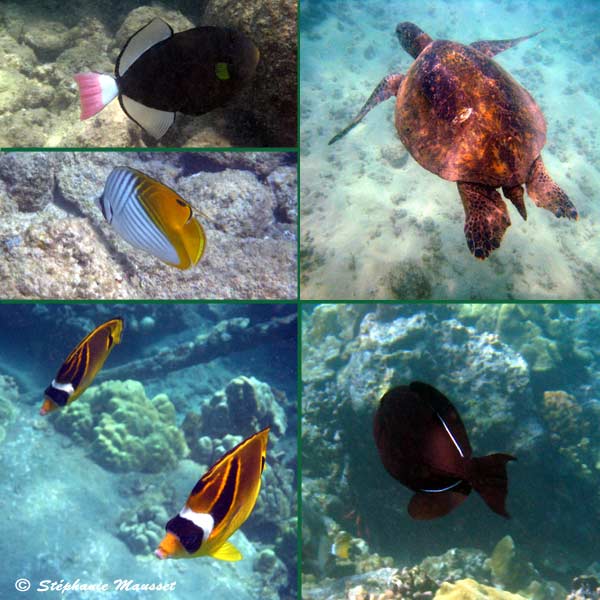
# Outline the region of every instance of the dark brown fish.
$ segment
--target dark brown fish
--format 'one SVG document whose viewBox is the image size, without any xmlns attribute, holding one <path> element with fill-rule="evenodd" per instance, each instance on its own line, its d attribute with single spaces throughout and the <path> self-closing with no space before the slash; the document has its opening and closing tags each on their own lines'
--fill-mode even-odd
<svg viewBox="0 0 600 600">
<path fill-rule="evenodd" d="M 464 501 L 473 487 L 492 510 L 505 517 L 509 516 L 505 507 L 508 483 L 505 463 L 517 459 L 509 454 L 498 453 L 483 457 L 473 457 L 471 448 L 465 428 L 457 411 L 446 397 L 430 385 L 413 381 L 409 386 L 398 386 L 385 393 L 374 416 L 374 437 L 383 465 L 390 474 L 408 488 L 416 492 L 408 506 L 409 515 L 415 519 L 431 519 L 444 516 Z"/>
<path fill-rule="evenodd" d="M 223 105 L 240 91 L 254 76 L 259 59 L 259 51 L 252 41 L 242 33 L 231 29 L 215 27 L 198 27 L 175 34 L 170 26 L 158 17 L 130 37 L 120 53 L 115 66 L 115 78 L 99 73 L 80 73 L 74 76 L 80 90 L 81 120 L 86 119 L 96 114 L 117 96 L 124 112 L 156 139 L 162 137 L 174 122 L 176 112 L 193 115 L 203 114 Z"/>
</svg>

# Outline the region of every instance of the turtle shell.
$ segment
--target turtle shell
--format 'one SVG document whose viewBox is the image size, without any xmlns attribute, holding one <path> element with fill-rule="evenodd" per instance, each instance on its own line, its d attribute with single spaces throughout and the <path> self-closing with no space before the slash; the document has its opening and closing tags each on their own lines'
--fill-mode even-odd
<svg viewBox="0 0 600 600">
<path fill-rule="evenodd" d="M 495 62 L 476 49 L 452 42 L 440 40 L 432 42 L 418 56 L 404 78 L 397 93 L 395 123 L 400 138 L 410 153 L 421 166 L 447 180 L 473 182 L 497 187 L 524 184 L 533 161 L 538 157 L 546 139 L 546 126 L 543 114 L 529 93 Z"/>
</svg>

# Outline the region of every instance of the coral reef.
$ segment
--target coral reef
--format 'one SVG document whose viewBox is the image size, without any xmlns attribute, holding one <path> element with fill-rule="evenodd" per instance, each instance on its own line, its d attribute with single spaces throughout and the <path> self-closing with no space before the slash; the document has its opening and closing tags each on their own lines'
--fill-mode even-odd
<svg viewBox="0 0 600 600">
<path fill-rule="evenodd" d="M 297 204 L 295 155 L 288 153 L 255 153 L 241 161 L 237 153 L 221 153 L 216 157 L 200 153 L 11 153 L 0 156 L 0 213 L 5 217 L 0 224 L 0 275 L 5 283 L 1 296 L 13 298 L 208 298 L 291 298 L 296 296 L 296 252 Z M 106 223 L 95 201 L 102 193 L 107 178 L 113 167 L 123 165 L 139 169 L 177 190 L 195 209 L 208 217 L 199 216 L 207 235 L 206 252 L 200 263 L 187 272 L 168 267 L 152 256 L 130 246 Z"/>
<path fill-rule="evenodd" d="M 137 471 L 155 473 L 173 468 L 179 459 L 187 454 L 188 449 L 183 436 L 176 424 L 174 407 L 165 394 L 160 394 L 151 400 L 146 397 L 142 384 L 136 380 L 121 381 L 107 381 L 86 391 L 82 398 L 57 414 L 52 421 L 57 430 L 88 446 L 90 457 L 105 468 L 118 472 Z"/>
<path fill-rule="evenodd" d="M 518 591 L 535 579 L 539 579 L 540 575 L 531 563 L 524 558 L 522 551 L 518 551 L 511 536 L 507 535 L 498 542 L 493 551 L 487 563 L 492 573 L 492 580 L 494 584 L 510 591 Z"/>
<path fill-rule="evenodd" d="M 397 564 L 415 564 L 428 555 L 438 554 L 425 569 L 438 583 L 468 578 L 531 598 L 563 599 L 561 585 L 587 566 L 597 547 L 595 532 L 600 522 L 598 487 L 600 450 L 594 433 L 600 425 L 600 386 L 596 383 L 600 360 L 594 341 L 598 334 L 599 313 L 596 306 L 494 305 L 412 306 L 325 304 L 303 308 L 303 503 L 312 514 L 320 512 L 333 523 L 306 518 L 311 534 L 303 555 L 313 577 L 323 577 L 331 573 L 331 559 L 321 560 L 320 531 L 346 530 L 354 537 L 368 540 L 369 551 L 392 556 Z M 419 379 L 437 387 L 457 406 L 468 432 L 475 456 L 499 451 L 514 454 L 519 460 L 509 472 L 508 512 L 517 514 L 529 532 L 544 524 L 543 535 L 528 536 L 511 528 L 513 539 L 504 539 L 489 562 L 481 552 L 472 554 L 468 569 L 461 554 L 469 547 L 492 548 L 507 534 L 505 525 L 483 512 L 482 502 L 473 502 L 469 515 L 458 512 L 429 529 L 429 524 L 411 522 L 404 511 L 409 494 L 384 473 L 375 451 L 370 430 L 375 406 L 387 388 Z M 575 488 L 582 498 L 588 498 L 586 515 L 582 520 L 580 503 L 572 501 Z M 455 545 L 458 531 L 463 541 L 454 558 L 446 549 Z M 398 544 L 398 537 L 412 539 L 409 546 Z"/>
<path fill-rule="evenodd" d="M 245 94 L 254 118 L 265 132 L 265 144 L 277 146 L 296 146 L 297 108 L 297 68 L 296 64 L 297 48 L 297 3 L 292 0 L 264 0 L 259 3 L 232 4 L 227 0 L 209 0 L 203 21 L 210 25 L 235 27 L 247 33 L 258 46 L 261 56 L 253 89 Z"/>
<path fill-rule="evenodd" d="M 591 440 L 593 436 L 593 427 L 588 419 L 583 418 L 583 408 L 576 398 L 564 391 L 545 391 L 543 405 L 544 410 L 543 417 L 550 432 L 550 442 L 567 461 L 573 471 L 584 479 L 594 480 L 594 471 L 600 470 L 600 455 L 596 455 L 596 450 Z"/>
<path fill-rule="evenodd" d="M 575 578 L 572 583 L 572 589 L 566 600 L 600 600 L 600 584 L 596 578 L 592 576 L 581 576 Z"/>
<path fill-rule="evenodd" d="M 452 583 L 443 583 L 435 595 L 433 600 L 527 600 L 525 597 L 502 590 L 483 585 L 471 579 L 465 579 Z"/>
<path fill-rule="evenodd" d="M 277 146 L 296 146 L 296 33 L 295 2 L 273 2 L 260 11 L 251 4 L 243 11 L 233 9 L 223 2 L 191 2 L 187 0 L 171 0 L 158 5 L 103 0 L 92 6 L 85 2 L 71 4 L 68 11 L 59 10 L 52 0 L 37 3 L 8 1 L 0 4 L 0 21 L 4 26 L 0 36 L 0 48 L 5 59 L 1 68 L 0 105 L 0 147 L 56 147 L 157 146 L 174 147 Z M 254 38 L 260 49 L 262 57 L 257 75 L 242 94 L 221 107 L 201 116 L 179 115 L 169 133 L 159 141 L 149 138 L 114 102 L 92 119 L 79 123 L 78 95 L 72 76 L 81 71 L 113 72 L 116 59 L 129 36 L 156 16 L 163 18 L 177 32 L 189 29 L 197 25 L 214 24 L 241 29 Z"/>
</svg>

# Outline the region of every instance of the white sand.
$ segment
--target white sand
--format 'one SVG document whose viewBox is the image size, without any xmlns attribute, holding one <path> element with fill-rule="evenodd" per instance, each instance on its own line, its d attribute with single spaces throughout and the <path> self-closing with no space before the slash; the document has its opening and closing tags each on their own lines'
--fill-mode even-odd
<svg viewBox="0 0 600 600">
<path fill-rule="evenodd" d="M 564 9 L 557 13 L 560 2 L 435 2 L 410 1 L 394 3 L 380 1 L 343 3 L 323 2 L 321 10 L 332 14 L 301 32 L 301 208 L 302 247 L 308 258 L 304 261 L 302 295 L 304 299 L 370 299 L 430 297 L 440 299 L 587 299 L 600 297 L 600 171 L 598 131 L 600 120 L 600 48 L 594 39 L 600 26 L 600 2 L 578 3 L 578 15 Z M 500 247 L 485 262 L 474 259 L 469 251 L 463 233 L 464 213 L 455 183 L 445 181 L 421 168 L 411 157 L 398 167 L 405 152 L 393 125 L 393 99 L 378 106 L 355 129 L 331 147 L 327 140 L 348 123 L 382 77 L 393 71 L 405 72 L 413 60 L 399 45 L 394 34 L 396 23 L 405 20 L 413 21 L 433 37 L 444 37 L 467 43 L 480 39 L 514 38 L 545 28 L 544 33 L 496 56 L 497 61 L 530 91 L 547 117 L 548 137 L 542 156 L 551 175 L 567 193 L 579 211 L 579 222 L 558 219 L 550 212 L 536 207 L 526 195 L 528 219 L 525 223 L 510 202 L 508 206 L 511 222 Z"/>
</svg>

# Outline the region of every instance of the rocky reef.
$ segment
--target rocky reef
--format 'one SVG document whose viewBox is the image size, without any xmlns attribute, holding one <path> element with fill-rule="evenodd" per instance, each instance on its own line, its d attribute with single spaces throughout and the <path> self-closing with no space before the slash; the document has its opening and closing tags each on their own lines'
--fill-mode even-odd
<svg viewBox="0 0 600 600">
<path fill-rule="evenodd" d="M 131 1 L 101 0 L 92 5 L 88 2 L 72 2 L 66 11 L 52 0 L 0 3 L 0 46 L 4 58 L 0 73 L 0 147 L 103 147 L 110 146 L 221 147 L 236 146 L 259 147 L 291 147 L 296 145 L 296 3 L 290 0 L 247 5 L 245 10 L 230 8 L 228 3 L 217 0 L 194 2 L 187 0 L 171 0 L 143 5 Z M 113 102 L 98 115 L 84 122 L 79 122 L 79 101 L 73 75 L 82 71 L 113 72 L 116 59 L 128 38 L 155 17 L 160 17 L 171 25 L 175 32 L 184 31 L 198 25 L 219 25 L 238 29 L 252 38 L 259 48 L 261 57 L 256 77 L 242 93 L 222 107 L 200 116 L 179 115 L 169 133 L 158 142 L 148 136 Z"/>
<path fill-rule="evenodd" d="M 597 510 L 600 448 L 593 433 L 600 425 L 599 385 L 595 383 L 600 367 L 600 354 L 595 350 L 599 313 L 595 306 L 498 305 L 410 306 L 326 304 L 303 307 L 303 491 L 305 527 L 309 529 L 303 560 L 315 582 L 327 577 L 357 576 L 369 555 L 393 558 L 393 565 L 412 565 L 432 554 L 443 556 L 449 547 L 461 552 L 468 548 L 486 548 L 489 554 L 472 555 L 470 569 L 442 575 L 429 567 L 428 574 L 437 581 L 467 579 L 525 597 L 563 600 L 571 578 L 587 568 L 598 547 L 593 533 L 600 528 L 600 515 Z M 441 390 L 458 407 L 476 456 L 505 451 L 519 458 L 509 469 L 508 512 L 519 520 L 518 529 L 492 515 L 474 493 L 468 500 L 470 510 L 461 514 L 461 508 L 434 523 L 410 521 L 405 511 L 410 494 L 383 470 L 372 440 L 372 418 L 379 399 L 391 387 L 421 379 Z M 361 544 L 350 542 L 354 552 L 346 562 L 330 555 L 329 548 L 341 530 L 367 544 L 364 553 L 356 550 Z M 584 511 L 575 496 L 588 499 Z M 398 539 L 410 539 L 410 544 L 400 544 Z"/>
<path fill-rule="evenodd" d="M 6 284 L 0 295 L 7 298 L 103 298 L 294 298 L 296 294 L 296 241 L 297 212 L 295 155 L 286 153 L 74 153 L 12 153 L 0 156 L 0 276 Z M 186 271 L 180 271 L 129 245 L 105 222 L 96 202 L 113 167 L 124 165 L 138 169 L 170 186 L 192 205 L 205 230 L 207 239 L 205 254 L 197 266 Z"/>
<path fill-rule="evenodd" d="M 173 468 L 179 459 L 189 453 L 183 435 L 177 426 L 174 407 L 165 393 L 150 399 L 146 397 L 143 385 L 137 381 L 129 380 L 124 381 L 108 381 L 87 390 L 81 398 L 51 418 L 55 428 L 88 448 L 90 457 L 107 469 L 119 472 L 137 471 L 155 473 Z"/>
<path fill-rule="evenodd" d="M 327 599 L 332 600 L 420 600 L 430 599 L 471 600 L 563 600 L 568 592 L 556 582 L 540 580 L 535 568 L 523 558 L 522 551 L 516 549 L 509 535 L 498 543 L 491 556 L 487 559 L 484 552 L 478 550 L 453 548 L 441 555 L 427 557 L 420 564 L 410 567 L 398 567 L 393 564 L 370 571 L 334 579 L 327 578 L 318 583 L 313 575 L 304 576 L 303 598 L 313 600 Z M 516 578 L 510 571 L 516 569 Z M 503 581 L 497 581 L 501 573 Z M 526 585 L 522 591 L 518 585 Z"/>
</svg>

